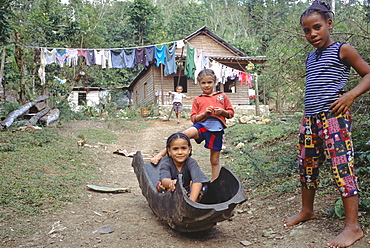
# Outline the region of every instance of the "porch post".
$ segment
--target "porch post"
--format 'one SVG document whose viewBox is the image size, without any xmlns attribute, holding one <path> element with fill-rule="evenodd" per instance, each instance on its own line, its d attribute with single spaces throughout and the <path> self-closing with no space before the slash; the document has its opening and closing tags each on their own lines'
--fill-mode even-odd
<svg viewBox="0 0 370 248">
<path fill-rule="evenodd" d="M 164 104 L 164 97 L 163 82 L 163 65 L 161 62 L 161 102 L 163 106 Z"/>
<path fill-rule="evenodd" d="M 260 116 L 259 100 L 258 85 L 258 76 L 255 72 L 254 77 L 255 75 L 255 92 L 256 96 L 255 100 L 256 116 Z"/>
</svg>

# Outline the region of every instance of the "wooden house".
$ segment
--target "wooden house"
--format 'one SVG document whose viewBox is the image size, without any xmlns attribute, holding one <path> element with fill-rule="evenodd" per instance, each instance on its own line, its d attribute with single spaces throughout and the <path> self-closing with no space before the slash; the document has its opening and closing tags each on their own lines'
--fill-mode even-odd
<svg viewBox="0 0 370 248">
<path fill-rule="evenodd" d="M 165 93 L 169 91 L 175 91 L 175 88 L 178 83 L 183 86 L 183 93 L 193 98 L 199 95 L 201 92 L 200 86 L 192 79 L 187 78 L 184 74 L 184 65 L 186 58 L 186 46 L 176 49 L 176 60 L 178 65 L 177 73 L 166 76 L 163 75 L 163 65 L 157 67 L 155 64 L 151 64 L 146 69 L 142 70 L 129 86 L 131 93 L 133 105 L 140 106 L 147 106 L 152 104 L 157 105 L 172 105 L 171 95 Z M 188 42 L 192 48 L 196 48 L 197 53 L 201 53 L 211 60 L 216 61 L 228 67 L 241 71 L 245 71 L 246 66 L 250 63 L 257 64 L 261 64 L 267 61 L 265 56 L 248 57 L 242 52 L 231 45 L 204 26 L 192 34 L 184 38 L 184 42 Z M 218 85 L 217 90 L 225 92 L 234 106 L 239 105 L 249 105 L 248 89 L 245 85 L 241 85 L 234 80 L 228 80 L 226 83 Z M 192 99 L 183 99 L 183 105 L 191 105 Z"/>
</svg>

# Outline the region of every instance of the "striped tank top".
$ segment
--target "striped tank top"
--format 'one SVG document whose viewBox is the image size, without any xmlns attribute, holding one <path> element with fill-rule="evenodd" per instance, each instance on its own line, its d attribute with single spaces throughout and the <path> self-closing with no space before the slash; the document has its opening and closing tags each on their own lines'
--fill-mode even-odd
<svg viewBox="0 0 370 248">
<path fill-rule="evenodd" d="M 335 42 L 323 50 L 321 51 L 315 51 L 309 54 L 306 61 L 306 84 L 304 106 L 305 104 L 305 117 L 312 116 L 321 112 L 329 112 L 329 106 L 339 98 L 338 93 L 346 85 L 349 75 L 350 67 L 344 64 L 344 62 L 340 59 L 339 52 L 341 47 L 344 43 Z"/>
</svg>

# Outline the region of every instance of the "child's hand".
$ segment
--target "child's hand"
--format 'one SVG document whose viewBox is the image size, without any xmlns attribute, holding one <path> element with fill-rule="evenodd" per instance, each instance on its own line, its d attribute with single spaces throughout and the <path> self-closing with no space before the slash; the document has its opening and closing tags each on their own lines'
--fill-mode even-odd
<svg viewBox="0 0 370 248">
<path fill-rule="evenodd" d="M 207 107 L 204 113 L 206 116 L 210 115 L 214 110 L 213 106 L 208 106 L 210 107 Z"/>
<path fill-rule="evenodd" d="M 178 180 L 172 180 L 172 181 L 169 185 L 169 190 L 174 191 L 176 187 L 175 188 L 177 181 Z"/>
<path fill-rule="evenodd" d="M 339 98 L 339 99 L 334 102 L 334 103 L 330 105 L 329 109 L 331 109 L 331 114 L 339 115 L 340 114 L 344 114 L 347 112 L 354 101 L 355 98 L 351 96 L 352 95 L 347 93 L 342 95 L 340 93 Z"/>
<path fill-rule="evenodd" d="M 225 110 L 219 107 L 215 107 L 214 110 L 215 115 L 219 116 L 223 116 L 225 112 Z"/>
</svg>

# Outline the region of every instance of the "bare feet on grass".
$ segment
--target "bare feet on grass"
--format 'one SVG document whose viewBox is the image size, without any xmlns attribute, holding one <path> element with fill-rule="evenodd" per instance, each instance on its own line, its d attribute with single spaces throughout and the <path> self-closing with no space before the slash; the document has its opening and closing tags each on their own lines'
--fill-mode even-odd
<svg viewBox="0 0 370 248">
<path fill-rule="evenodd" d="M 313 212 L 306 213 L 301 211 L 297 214 L 293 216 L 289 217 L 285 220 L 284 226 L 287 227 L 295 225 L 301 222 L 302 222 L 313 219 L 316 217 L 315 213 Z"/>
<path fill-rule="evenodd" d="M 333 248 L 341 248 L 348 247 L 355 243 L 355 242 L 363 237 L 363 232 L 360 227 L 361 226 L 357 226 L 353 227 L 345 227 L 341 233 L 335 238 L 331 242 L 327 243 L 327 246 Z"/>
</svg>

